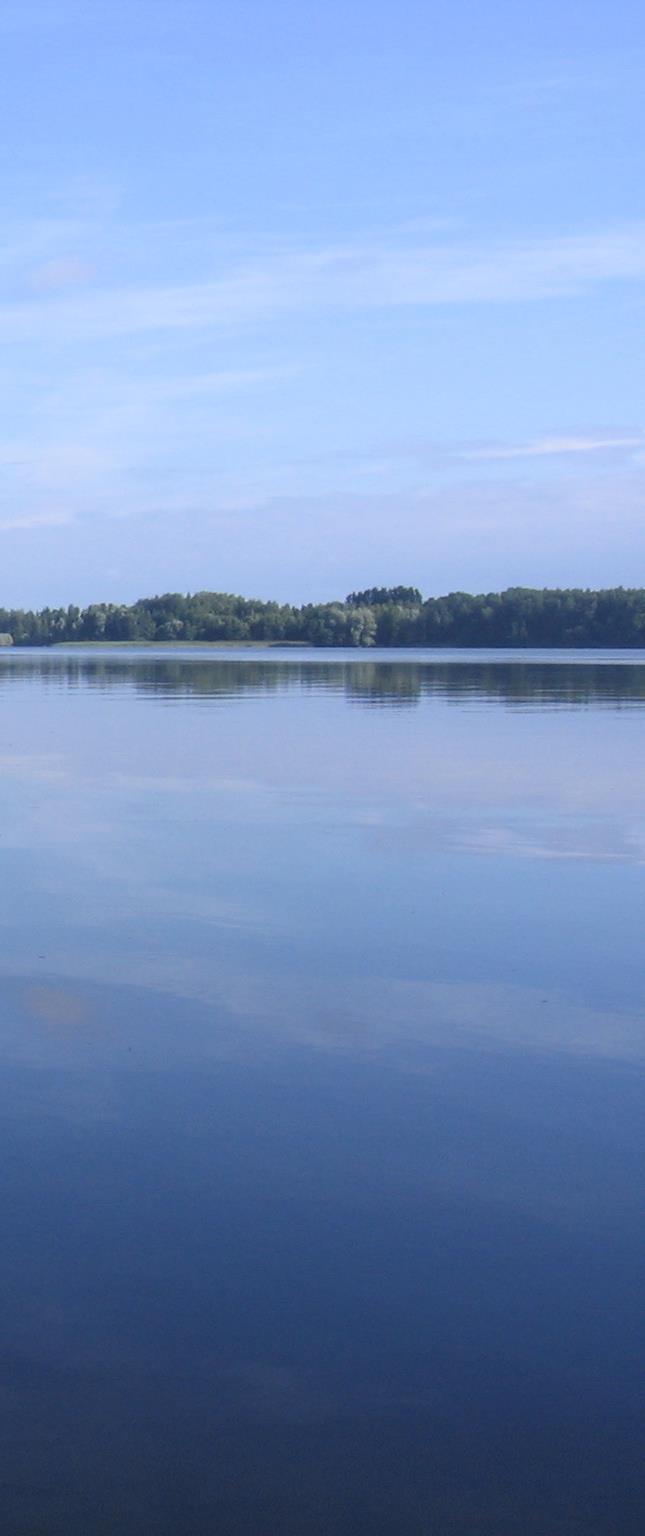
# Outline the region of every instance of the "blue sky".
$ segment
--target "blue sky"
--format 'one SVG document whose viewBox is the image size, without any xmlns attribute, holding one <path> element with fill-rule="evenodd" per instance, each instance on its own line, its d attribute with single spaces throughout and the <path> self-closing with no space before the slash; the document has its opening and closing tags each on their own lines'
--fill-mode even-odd
<svg viewBox="0 0 645 1536">
<path fill-rule="evenodd" d="M 316 8 L 295 0 L 4 0 L 0 13 L 2 239 L 0 249 L 0 603 L 37 605 L 209 587 L 298 601 L 339 596 L 357 585 L 410 580 L 430 592 L 520 585 L 645 583 L 645 153 L 645 16 L 635 4 L 453 0 L 331 0 Z"/>
</svg>

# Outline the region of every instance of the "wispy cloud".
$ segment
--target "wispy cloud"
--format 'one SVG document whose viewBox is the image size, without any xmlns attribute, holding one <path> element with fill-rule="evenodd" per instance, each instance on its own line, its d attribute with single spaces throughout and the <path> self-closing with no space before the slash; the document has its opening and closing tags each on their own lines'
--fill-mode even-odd
<svg viewBox="0 0 645 1536">
<path fill-rule="evenodd" d="M 84 287 L 91 282 L 95 275 L 96 269 L 92 264 L 77 257 L 70 257 L 45 262 L 37 267 L 31 275 L 31 285 L 36 292 L 51 293 Z"/>
<path fill-rule="evenodd" d="M 10 516 L 5 518 L 0 517 L 0 532 L 39 529 L 45 527 L 59 527 L 68 526 L 73 520 L 71 513 L 63 511 L 47 511 L 21 515 Z"/>
<path fill-rule="evenodd" d="M 645 434 L 637 436 L 568 436 L 542 438 L 525 444 L 492 446 L 465 450 L 462 455 L 463 459 L 482 461 L 490 460 L 494 461 L 554 457 L 566 455 L 583 455 L 606 451 L 645 448 Z"/>
<path fill-rule="evenodd" d="M 231 266 L 209 279 L 169 284 L 142 281 L 137 286 L 92 288 L 74 293 L 44 293 L 36 299 L 9 301 L 0 307 L 0 324 L 5 340 L 77 340 L 212 328 L 230 328 L 265 322 L 296 311 L 381 307 L 527 303 L 582 294 L 603 284 L 645 279 L 645 222 L 619 228 L 581 235 L 483 245 L 439 241 L 414 245 L 400 236 L 390 242 L 374 240 L 350 246 L 312 249 L 269 249 L 263 259 Z"/>
<path fill-rule="evenodd" d="M 265 367 L 215 370 L 200 374 L 148 380 L 143 387 L 147 400 L 167 401 L 224 395 L 258 385 L 271 385 L 293 378 L 298 371 L 295 367 Z M 136 386 L 140 392 L 142 385 Z"/>
</svg>

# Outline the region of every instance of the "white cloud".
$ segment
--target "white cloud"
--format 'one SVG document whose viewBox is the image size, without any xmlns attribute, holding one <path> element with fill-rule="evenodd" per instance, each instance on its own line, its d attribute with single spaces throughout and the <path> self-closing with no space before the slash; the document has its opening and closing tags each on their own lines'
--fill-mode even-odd
<svg viewBox="0 0 645 1536">
<path fill-rule="evenodd" d="M 73 520 L 70 513 L 62 511 L 53 511 L 47 512 L 43 511 L 12 516 L 5 518 L 0 518 L 0 532 L 39 529 L 45 527 L 60 527 L 69 525 Z"/>
<path fill-rule="evenodd" d="M 604 451 L 645 448 L 645 435 L 638 436 L 610 436 L 554 437 L 539 439 L 533 442 L 512 446 L 497 446 L 467 450 L 461 455 L 465 459 L 481 461 L 490 460 L 494 461 L 558 456 L 573 454 L 586 454 Z"/>
<path fill-rule="evenodd" d="M 416 246 L 402 240 L 313 249 L 270 249 L 262 260 L 233 266 L 206 281 L 95 288 L 73 294 L 45 294 L 40 298 L 5 303 L 0 309 L 0 322 L 5 340 L 63 340 L 67 343 L 104 336 L 125 336 L 261 323 L 284 314 L 311 309 L 482 304 L 509 304 L 578 295 L 605 283 L 645 279 L 645 223 L 634 223 L 614 230 L 482 246 L 436 242 Z"/>
</svg>

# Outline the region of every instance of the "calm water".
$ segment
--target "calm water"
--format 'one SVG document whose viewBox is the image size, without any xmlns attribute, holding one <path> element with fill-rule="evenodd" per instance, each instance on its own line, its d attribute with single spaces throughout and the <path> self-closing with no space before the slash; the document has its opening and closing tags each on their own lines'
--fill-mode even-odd
<svg viewBox="0 0 645 1536">
<path fill-rule="evenodd" d="M 645 1373 L 644 1066 L 645 664 L 600 654 L 568 657 L 226 654 L 14 652 L 0 659 L 0 1233 L 1 1528 L 11 1536 L 420 1536 L 639 1536 L 645 1527 L 643 1377 Z"/>
</svg>

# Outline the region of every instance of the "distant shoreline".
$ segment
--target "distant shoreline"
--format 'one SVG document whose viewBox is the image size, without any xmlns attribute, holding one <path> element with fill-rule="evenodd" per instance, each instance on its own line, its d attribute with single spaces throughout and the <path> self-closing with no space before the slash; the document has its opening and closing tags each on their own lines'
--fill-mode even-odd
<svg viewBox="0 0 645 1536">
<path fill-rule="evenodd" d="M 132 604 L 94 603 L 85 608 L 0 609 L 0 646 L 33 647 L 105 646 L 207 646 L 219 651 L 271 649 L 384 649 L 551 649 L 573 651 L 581 649 L 645 650 L 645 588 L 582 589 L 510 588 L 498 593 L 471 594 L 458 591 L 426 599 L 417 587 L 369 587 L 336 601 L 299 606 L 211 591 L 186 594 L 172 592 L 139 599 Z"/>
<path fill-rule="evenodd" d="M 53 642 L 44 648 L 51 650 L 58 649 L 86 649 L 109 650 L 117 648 L 128 649 L 201 649 L 224 650 L 309 649 L 314 648 L 307 641 L 233 640 L 177 640 L 133 639 L 131 640 L 86 640 Z M 33 645 L 24 644 L 6 648 L 26 650 L 33 649 Z M 321 646 L 315 648 L 323 650 L 328 648 Z"/>
</svg>

